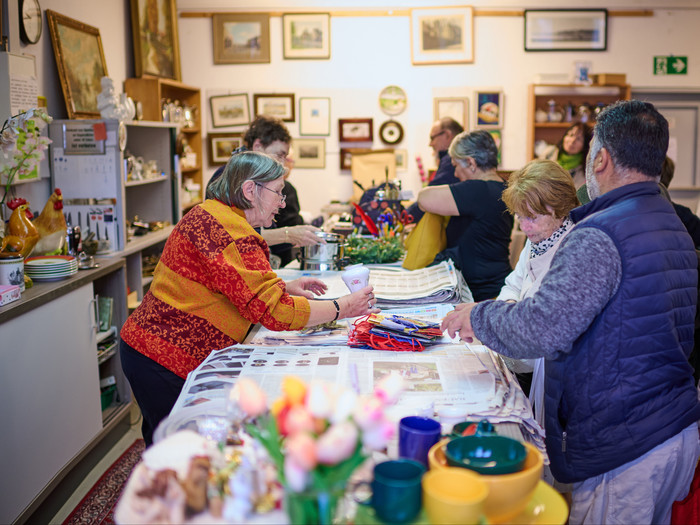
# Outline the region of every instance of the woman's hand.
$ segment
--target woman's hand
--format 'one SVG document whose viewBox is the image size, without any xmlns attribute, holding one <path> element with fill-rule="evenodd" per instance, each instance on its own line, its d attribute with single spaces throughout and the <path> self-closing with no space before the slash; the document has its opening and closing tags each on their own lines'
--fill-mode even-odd
<svg viewBox="0 0 700 525">
<path fill-rule="evenodd" d="M 380 313 L 379 309 L 375 307 L 377 301 L 373 293 L 373 286 L 367 286 L 356 292 L 349 294 L 338 299 L 340 307 L 340 313 L 339 318 L 349 318 L 363 316 L 372 313 Z"/>
<path fill-rule="evenodd" d="M 302 296 L 311 299 L 315 299 L 314 295 L 319 296 L 325 294 L 328 287 L 324 282 L 318 279 L 310 277 L 302 277 L 300 278 L 286 283 L 286 289 L 289 294 L 298 296 Z"/>
<path fill-rule="evenodd" d="M 300 226 L 285 227 L 285 242 L 291 243 L 294 247 L 303 246 L 314 245 L 321 242 L 325 243 L 325 240 L 320 239 L 315 233 L 321 231 L 319 228 L 309 225 L 298 225 Z"/>
<path fill-rule="evenodd" d="M 449 336 L 453 339 L 459 331 L 460 338 L 467 342 L 473 342 L 474 333 L 471 325 L 470 316 L 472 310 L 477 303 L 463 303 L 456 306 L 454 310 L 446 315 L 442 322 L 441 327 L 443 331 L 447 330 Z"/>
</svg>

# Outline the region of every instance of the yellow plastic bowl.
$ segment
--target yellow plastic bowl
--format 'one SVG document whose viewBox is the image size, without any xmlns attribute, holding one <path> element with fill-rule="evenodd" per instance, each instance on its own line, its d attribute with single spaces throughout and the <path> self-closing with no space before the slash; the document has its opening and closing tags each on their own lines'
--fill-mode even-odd
<svg viewBox="0 0 700 525">
<path fill-rule="evenodd" d="M 523 443 L 528 451 L 523 470 L 512 474 L 492 475 L 486 475 L 476 474 L 489 486 L 489 493 L 484 504 L 484 511 L 489 522 L 495 524 L 507 522 L 522 513 L 533 495 L 542 475 L 543 465 L 543 456 L 535 446 L 529 443 Z M 429 468 L 433 470 L 462 467 L 449 467 L 444 452 L 444 447 L 449 440 L 444 439 L 433 446 L 428 453 Z"/>
<path fill-rule="evenodd" d="M 449 467 L 443 469 L 433 470 L 425 473 L 422 480 L 423 494 L 423 506 L 430 523 L 434 525 L 466 525 L 479 523 L 484 513 L 484 503 L 489 491 L 486 484 L 477 473 L 458 467 Z"/>
</svg>

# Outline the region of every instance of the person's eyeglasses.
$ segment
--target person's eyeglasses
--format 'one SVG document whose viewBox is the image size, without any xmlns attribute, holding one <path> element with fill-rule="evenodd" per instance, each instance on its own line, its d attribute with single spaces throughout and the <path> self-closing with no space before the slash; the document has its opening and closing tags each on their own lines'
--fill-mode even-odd
<svg viewBox="0 0 700 525">
<path fill-rule="evenodd" d="M 285 203 L 286 199 L 286 195 L 280 192 L 273 190 L 272 189 L 267 187 L 260 183 L 256 182 L 255 183 L 256 185 L 271 192 L 276 194 L 280 199 L 282 203 Z"/>
<path fill-rule="evenodd" d="M 430 137 L 431 142 L 437 138 L 447 132 L 445 131 L 447 130 L 443 130 L 433 135 L 428 136 Z"/>
</svg>

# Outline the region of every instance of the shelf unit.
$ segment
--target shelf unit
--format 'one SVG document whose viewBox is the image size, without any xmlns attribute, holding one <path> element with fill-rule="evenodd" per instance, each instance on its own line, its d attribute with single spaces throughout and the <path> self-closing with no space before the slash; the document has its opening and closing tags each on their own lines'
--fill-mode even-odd
<svg viewBox="0 0 700 525">
<path fill-rule="evenodd" d="M 534 146 L 538 141 L 543 140 L 550 144 L 557 144 L 567 128 L 579 119 L 575 115 L 571 121 L 559 122 L 537 122 L 535 117 L 537 110 L 548 111 L 549 101 L 553 99 L 558 107 L 563 108 L 570 102 L 575 108 L 585 103 L 594 106 L 600 103 L 607 105 L 619 100 L 630 100 L 630 85 L 590 86 L 559 84 L 530 84 L 528 91 L 528 160 L 535 159 Z M 594 122 L 592 116 L 590 123 Z"/>
<path fill-rule="evenodd" d="M 193 116 L 194 127 L 178 127 L 178 133 L 182 134 L 196 154 L 197 160 L 195 167 L 187 168 L 181 170 L 183 186 L 192 183 L 199 184 L 199 195 L 192 201 L 183 206 L 187 209 L 202 200 L 202 164 L 203 158 L 201 120 L 201 94 L 199 88 L 186 85 L 174 80 L 152 77 L 143 77 L 141 78 L 129 78 L 124 81 L 124 91 L 135 101 L 141 102 L 143 109 L 143 118 L 152 121 L 162 121 L 162 101 L 167 100 L 178 101 L 191 107 L 196 108 Z"/>
</svg>

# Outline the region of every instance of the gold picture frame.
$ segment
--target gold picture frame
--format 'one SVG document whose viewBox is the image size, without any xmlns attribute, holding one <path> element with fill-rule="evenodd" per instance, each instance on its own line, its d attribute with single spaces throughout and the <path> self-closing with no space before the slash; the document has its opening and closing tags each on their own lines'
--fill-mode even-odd
<svg viewBox="0 0 700 525">
<path fill-rule="evenodd" d="M 161 77 L 181 81 L 181 76 L 176 4 L 175 0 L 131 0 L 131 16 L 135 63 L 135 73 L 137 78 L 146 75 Z"/>
<path fill-rule="evenodd" d="M 244 145 L 243 138 L 243 132 L 209 132 L 207 136 L 208 140 L 208 153 L 210 166 L 218 166 L 225 165 L 228 161 L 233 151 Z"/>
<path fill-rule="evenodd" d="M 294 167 L 304 169 L 325 169 L 325 146 L 326 140 L 323 138 L 295 138 L 292 142 L 293 157 L 295 162 Z"/>
<path fill-rule="evenodd" d="M 97 107 L 97 97 L 101 92 L 101 78 L 108 75 L 99 29 L 88 25 L 51 10 L 46 10 L 49 29 L 63 94 L 69 119 L 86 118 L 100 118 L 100 113 Z"/>
<path fill-rule="evenodd" d="M 410 10 L 411 24 L 411 57 L 413 65 L 470 63 L 474 62 L 474 40 L 473 21 L 474 11 L 471 6 L 457 7 L 415 8 Z"/>
<path fill-rule="evenodd" d="M 439 97 L 434 99 L 434 121 L 437 121 L 445 117 L 450 117 L 460 124 L 465 130 L 469 130 L 469 99 L 466 97 Z"/>
<path fill-rule="evenodd" d="M 270 63 L 270 44 L 269 15 L 264 13 L 222 13 L 213 15 L 212 20 L 214 64 L 237 64 Z"/>
</svg>

